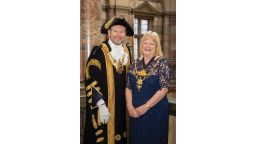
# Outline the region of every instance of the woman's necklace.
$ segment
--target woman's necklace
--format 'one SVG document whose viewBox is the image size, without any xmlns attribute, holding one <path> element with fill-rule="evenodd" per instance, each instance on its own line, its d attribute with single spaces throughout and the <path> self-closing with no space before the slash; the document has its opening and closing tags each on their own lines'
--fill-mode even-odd
<svg viewBox="0 0 256 144">
<path fill-rule="evenodd" d="M 140 88 L 141 89 L 143 85 L 143 81 L 153 73 L 156 66 L 158 65 L 159 61 L 159 59 L 156 64 L 152 67 L 148 73 L 146 72 L 146 68 L 143 67 L 143 69 L 139 71 L 137 70 L 137 66 L 135 61 L 135 72 L 134 74 L 137 80 L 136 85 L 137 88 L 140 92 Z"/>
</svg>

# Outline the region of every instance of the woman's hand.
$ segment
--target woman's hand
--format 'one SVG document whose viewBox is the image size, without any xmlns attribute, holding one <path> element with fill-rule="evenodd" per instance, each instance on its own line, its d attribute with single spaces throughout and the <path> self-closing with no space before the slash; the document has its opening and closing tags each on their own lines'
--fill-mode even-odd
<svg viewBox="0 0 256 144">
<path fill-rule="evenodd" d="M 137 118 L 138 116 L 137 111 L 136 113 L 135 109 L 133 105 L 127 105 L 128 112 L 131 117 Z"/>
<path fill-rule="evenodd" d="M 146 113 L 148 110 L 149 108 L 145 105 L 147 104 L 144 104 L 140 106 L 135 109 L 135 110 L 138 115 L 139 116 L 140 116 Z"/>
</svg>

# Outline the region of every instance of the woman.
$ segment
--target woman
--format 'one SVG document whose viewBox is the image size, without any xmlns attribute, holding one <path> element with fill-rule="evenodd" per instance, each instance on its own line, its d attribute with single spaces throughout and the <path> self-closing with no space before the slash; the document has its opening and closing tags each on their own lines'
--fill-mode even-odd
<svg viewBox="0 0 256 144">
<path fill-rule="evenodd" d="M 163 58 L 163 54 L 161 48 L 159 36 L 156 32 L 148 31 L 144 35 L 141 41 L 140 48 L 140 58 L 132 62 L 128 74 L 128 78 L 126 90 L 126 98 L 127 106 L 130 117 L 130 144 L 168 144 L 168 111 L 169 113 L 167 95 L 169 84 L 169 77 L 170 69 L 168 65 L 168 60 L 165 58 Z"/>
</svg>

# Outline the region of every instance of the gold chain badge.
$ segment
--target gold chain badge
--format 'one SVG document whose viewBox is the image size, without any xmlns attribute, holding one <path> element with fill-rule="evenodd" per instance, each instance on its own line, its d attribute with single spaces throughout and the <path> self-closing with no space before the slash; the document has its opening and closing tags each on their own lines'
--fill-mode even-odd
<svg viewBox="0 0 256 144">
<path fill-rule="evenodd" d="M 143 68 L 141 71 L 137 71 L 137 66 L 135 61 L 135 72 L 134 74 L 137 80 L 136 85 L 137 89 L 139 90 L 141 89 L 143 85 L 143 81 L 148 77 L 153 74 L 155 67 L 158 65 L 159 61 L 159 59 L 156 64 L 152 67 L 148 73 L 147 74 L 146 69 Z"/>
<path fill-rule="evenodd" d="M 117 73 L 122 74 L 122 73 L 124 69 L 124 63 L 123 65 L 125 54 L 123 55 L 122 59 L 119 59 L 118 61 L 114 59 L 114 58 L 111 54 L 110 52 L 109 55 L 112 62 L 113 60 L 114 66 L 115 64 L 116 71 Z"/>
</svg>

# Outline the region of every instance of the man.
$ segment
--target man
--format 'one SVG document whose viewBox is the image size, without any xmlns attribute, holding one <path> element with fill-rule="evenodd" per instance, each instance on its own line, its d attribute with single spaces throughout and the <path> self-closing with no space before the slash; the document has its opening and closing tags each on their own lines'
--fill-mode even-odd
<svg viewBox="0 0 256 144">
<path fill-rule="evenodd" d="M 126 117 L 126 107 L 125 96 L 126 76 L 130 63 L 130 56 L 129 49 L 123 43 L 126 36 L 133 36 L 134 32 L 132 28 L 128 22 L 123 18 L 114 17 L 102 25 L 101 29 L 101 33 L 108 35 L 108 39 L 99 45 L 93 48 L 87 62 L 86 71 L 86 77 L 85 81 L 86 91 L 86 112 L 85 129 L 84 144 L 94 144 L 98 143 L 107 144 L 127 144 Z"/>
</svg>

